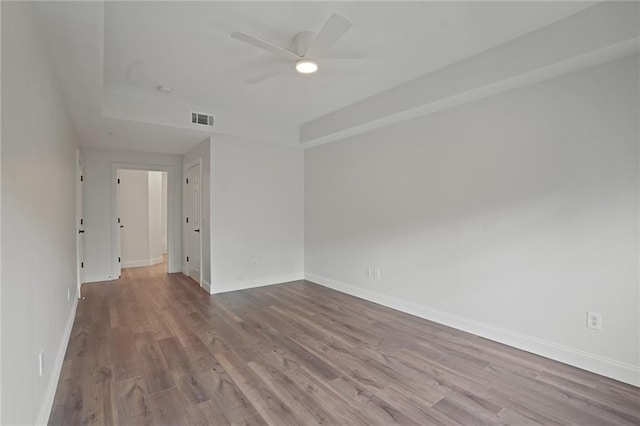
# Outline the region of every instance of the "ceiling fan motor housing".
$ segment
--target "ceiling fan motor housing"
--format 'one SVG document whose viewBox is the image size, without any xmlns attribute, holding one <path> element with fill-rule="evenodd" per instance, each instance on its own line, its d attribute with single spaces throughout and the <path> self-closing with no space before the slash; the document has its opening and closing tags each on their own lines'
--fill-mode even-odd
<svg viewBox="0 0 640 426">
<path fill-rule="evenodd" d="M 314 32 L 308 31 L 303 31 L 297 33 L 293 38 L 290 46 L 290 50 L 299 56 L 304 56 L 310 46 L 316 35 Z"/>
</svg>

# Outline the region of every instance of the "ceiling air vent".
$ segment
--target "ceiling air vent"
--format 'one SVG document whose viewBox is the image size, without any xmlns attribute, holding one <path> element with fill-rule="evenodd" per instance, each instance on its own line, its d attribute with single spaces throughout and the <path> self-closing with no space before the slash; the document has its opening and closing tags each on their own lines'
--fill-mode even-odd
<svg viewBox="0 0 640 426">
<path fill-rule="evenodd" d="M 214 117 L 215 116 L 202 113 L 192 112 L 191 115 L 191 122 L 194 124 L 208 126 L 214 126 Z"/>
</svg>

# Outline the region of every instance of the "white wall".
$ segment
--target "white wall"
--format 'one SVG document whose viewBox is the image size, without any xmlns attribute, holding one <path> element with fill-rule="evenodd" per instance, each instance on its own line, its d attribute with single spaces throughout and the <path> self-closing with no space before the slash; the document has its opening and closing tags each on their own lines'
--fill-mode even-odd
<svg viewBox="0 0 640 426">
<path fill-rule="evenodd" d="M 165 253 L 167 252 L 167 240 L 168 236 L 167 234 L 168 230 L 167 225 L 168 225 L 167 218 L 168 220 L 167 211 L 168 206 L 167 193 L 167 181 L 168 177 L 166 172 L 161 174 L 162 184 L 161 182 L 162 187 L 161 191 L 162 191 L 161 197 L 162 211 L 162 252 Z"/>
<path fill-rule="evenodd" d="M 638 59 L 637 55 L 524 88 L 305 151 L 305 272 L 309 279 L 398 308 L 639 385 L 638 296 L 638 115 Z M 603 331 L 586 329 L 586 311 L 602 313 Z M 364 277 L 365 267 L 381 268 L 381 279 Z"/>
<path fill-rule="evenodd" d="M 212 144 L 211 191 L 212 227 L 212 292 L 219 292 L 296 280 L 303 278 L 304 246 L 304 193 L 303 153 L 300 149 L 232 141 L 214 140 Z M 252 265 L 255 258 L 257 266 Z"/>
<path fill-rule="evenodd" d="M 77 302 L 76 289 L 75 160 L 77 141 L 48 59 L 44 44 L 33 18 L 33 12 L 30 4 L 2 2 L 2 174 L 1 179 L 2 191 L 2 304 L 1 308 L 2 326 L 2 424 L 32 424 L 46 421 L 50 410 Z M 40 377 L 38 371 L 38 353 L 44 349 L 44 375 Z"/>
<path fill-rule="evenodd" d="M 211 184 L 211 139 L 207 138 L 191 151 L 183 156 L 183 170 L 186 170 L 184 166 L 200 157 L 201 177 L 201 202 L 204 216 L 201 222 L 202 253 L 201 254 L 202 262 L 203 286 L 207 291 L 211 291 L 211 226 L 210 228 L 211 220 L 211 200 L 210 196 Z M 186 248 L 185 229 L 185 220 L 182 221 L 183 231 L 183 243 Z M 183 204 L 182 218 L 186 217 L 185 205 Z M 183 257 L 183 270 L 186 270 L 186 259 Z M 184 175 L 182 182 L 184 189 Z"/>
<path fill-rule="evenodd" d="M 2 414 L 2 371 L 3 367 L 2 360 L 2 316 L 0 311 L 0 423 L 3 419 Z M 1 262 L 2 264 L 1 247 L 0 248 L 0 309 L 2 305 L 2 281 L 1 279 L 2 275 Z M 2 160 L 1 162 L 2 154 L 1 144 L 2 140 L 2 132 L 0 128 L 0 177 L 2 170 Z M 2 88 L 1 80 L 2 76 L 1 67 L 0 68 L 0 98 L 1 96 L 1 86 Z M 1 231 L 2 227 L 1 220 L 0 221 L 0 243 L 2 240 L 2 233 Z M 0 187 L 0 213 L 2 210 L 1 196 L 2 192 Z M 2 12 L 1 14 L 2 8 L 0 5 L 0 25 L 1 27 Z M 1 106 L 2 102 L 0 102 L 0 122 L 2 115 L 2 108 Z M 0 46 L 0 51 L 2 50 Z M 0 39 L 1 41 L 1 34 Z M 0 61 L 1 64 L 1 58 Z"/>
<path fill-rule="evenodd" d="M 114 279 L 114 262 L 113 251 L 116 242 L 112 240 L 112 223 L 113 199 L 112 194 L 114 182 L 112 164 L 139 164 L 154 168 L 169 166 L 173 169 L 169 181 L 169 237 L 168 272 L 178 272 L 182 270 L 181 213 L 182 205 L 181 201 L 182 157 L 178 155 L 162 154 L 143 152 L 125 151 L 83 147 L 81 150 L 84 162 L 85 204 L 85 282 L 102 281 Z"/>
<path fill-rule="evenodd" d="M 148 195 L 149 189 L 149 172 L 137 170 L 120 170 L 120 194 L 121 198 L 120 213 L 121 223 L 124 227 L 121 231 L 121 241 L 122 267 L 141 266 L 148 264 L 150 255 L 149 199 Z"/>
<path fill-rule="evenodd" d="M 121 261 L 122 268 L 148 266 L 162 262 L 163 240 L 162 218 L 163 214 L 162 195 L 162 177 L 166 172 L 135 170 L 125 170 L 120 170 L 120 188 L 121 198 L 120 213 L 121 223 L 124 227 L 121 231 Z"/>
<path fill-rule="evenodd" d="M 163 237 L 162 218 L 163 214 L 162 193 L 162 177 L 165 172 L 152 171 L 148 173 L 148 206 L 149 214 L 148 218 L 149 234 L 149 258 L 151 262 L 156 263 L 162 262 L 163 244 Z"/>
</svg>

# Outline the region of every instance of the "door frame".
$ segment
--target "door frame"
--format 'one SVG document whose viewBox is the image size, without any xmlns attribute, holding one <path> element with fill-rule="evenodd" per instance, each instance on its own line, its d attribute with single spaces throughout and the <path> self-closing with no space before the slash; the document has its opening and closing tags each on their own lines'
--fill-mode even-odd
<svg viewBox="0 0 640 426">
<path fill-rule="evenodd" d="M 81 248 L 79 242 L 81 237 L 79 231 L 84 228 L 83 220 L 84 200 L 83 169 L 82 158 L 80 150 L 76 150 L 76 225 L 75 229 L 76 235 L 76 252 L 77 292 L 76 297 L 81 298 L 81 289 L 84 279 L 83 267 L 84 249 L 85 244 L 83 243 Z"/>
<path fill-rule="evenodd" d="M 174 197 L 178 195 L 174 193 L 173 185 L 174 173 L 174 167 L 169 165 L 159 165 L 128 163 L 112 163 L 111 169 L 112 203 L 111 221 L 112 225 L 112 245 L 111 249 L 112 261 L 112 273 L 113 279 L 118 279 L 121 271 L 120 262 L 118 262 L 118 249 L 120 244 L 118 216 L 119 206 L 117 194 L 118 194 L 118 170 L 122 169 L 133 170 L 167 172 L 167 258 L 167 273 L 181 272 L 178 270 L 172 270 L 173 261 L 177 253 L 172 249 L 176 241 L 180 241 L 180 237 L 175 237 L 173 222 L 176 213 L 172 204 Z"/>
<path fill-rule="evenodd" d="M 199 286 L 203 289 L 203 280 L 204 276 L 203 271 L 203 237 L 204 209 L 202 193 L 203 188 L 202 177 L 202 162 L 201 157 L 196 157 L 196 158 L 183 164 L 182 191 L 183 195 L 182 200 L 182 213 L 183 218 L 186 218 L 187 205 L 187 182 L 186 184 L 187 173 L 189 169 L 197 165 L 199 166 L 198 170 L 198 174 L 200 185 L 200 229 L 201 229 L 199 241 L 200 241 L 200 264 L 199 269 L 200 273 L 199 282 Z M 188 245 L 188 237 L 186 220 L 182 220 L 183 248 L 185 252 Z M 182 273 L 189 276 L 187 270 L 188 266 L 186 263 L 186 253 L 183 254 Z"/>
</svg>

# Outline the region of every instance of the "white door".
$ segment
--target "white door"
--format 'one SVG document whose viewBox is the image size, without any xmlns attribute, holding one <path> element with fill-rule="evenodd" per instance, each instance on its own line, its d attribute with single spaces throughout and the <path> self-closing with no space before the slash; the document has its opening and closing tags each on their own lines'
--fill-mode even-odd
<svg viewBox="0 0 640 426">
<path fill-rule="evenodd" d="M 186 175 L 186 216 L 187 262 L 187 275 L 200 284 L 201 254 L 201 215 L 200 168 L 199 164 L 188 169 Z"/>
<path fill-rule="evenodd" d="M 117 250 L 116 269 L 117 278 L 121 277 L 121 268 L 122 246 L 122 229 L 124 225 L 121 218 L 121 190 L 120 181 L 121 175 L 120 170 L 117 170 L 116 183 L 116 210 L 117 214 L 116 223 L 116 233 L 117 239 L 116 244 Z"/>
<path fill-rule="evenodd" d="M 83 204 L 83 188 L 84 182 L 82 161 L 79 152 L 77 154 L 77 179 L 76 204 L 77 238 L 77 291 L 80 296 L 80 290 L 81 286 L 84 282 L 84 231 Z"/>
</svg>

